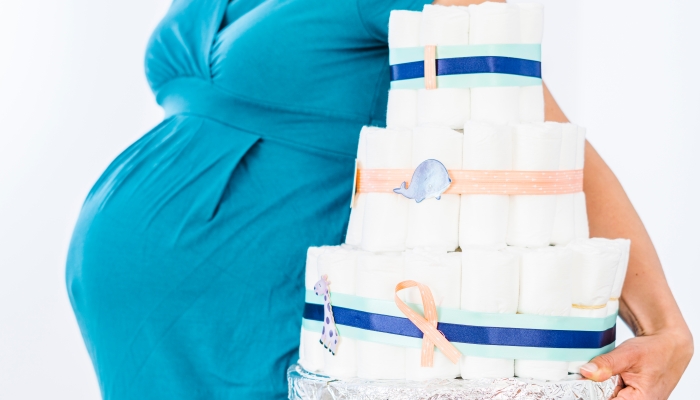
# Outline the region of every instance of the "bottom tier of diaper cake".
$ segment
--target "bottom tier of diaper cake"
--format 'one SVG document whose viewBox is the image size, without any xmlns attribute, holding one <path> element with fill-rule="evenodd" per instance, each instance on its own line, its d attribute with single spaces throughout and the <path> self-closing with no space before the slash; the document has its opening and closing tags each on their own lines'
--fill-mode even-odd
<svg viewBox="0 0 700 400">
<path fill-rule="evenodd" d="M 460 379 L 423 381 L 387 380 L 370 380 L 358 378 L 340 380 L 308 372 L 298 365 L 293 365 L 288 369 L 289 400 L 345 400 L 353 399 L 372 400 L 399 399 L 403 400 L 436 399 L 465 400 L 490 399 L 509 400 L 608 400 L 612 398 L 620 382 L 619 377 L 615 376 L 603 382 L 598 382 L 582 379 L 580 375 L 570 375 L 567 379 L 556 382 L 548 382 L 519 378 L 479 379 L 464 380 Z"/>
<path fill-rule="evenodd" d="M 627 264 L 630 242 L 626 240 L 581 239 L 567 245 L 532 249 L 511 247 L 499 249 L 465 249 L 455 252 L 416 249 L 394 253 L 369 253 L 346 246 L 329 246 L 308 249 L 306 291 L 301 334 L 299 363 L 305 371 L 334 379 L 398 380 L 403 382 L 454 379 L 530 379 L 553 382 L 565 381 L 577 376 L 581 365 L 615 347 L 618 302 Z"/>
</svg>

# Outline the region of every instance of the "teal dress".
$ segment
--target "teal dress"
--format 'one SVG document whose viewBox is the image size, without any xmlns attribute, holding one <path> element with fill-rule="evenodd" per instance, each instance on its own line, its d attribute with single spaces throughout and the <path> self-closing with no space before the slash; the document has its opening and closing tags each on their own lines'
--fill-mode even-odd
<svg viewBox="0 0 700 400">
<path fill-rule="evenodd" d="M 387 28 L 390 9 L 421 9 L 425 0 L 295 0 L 279 1 L 175 0 L 149 42 L 146 59 L 147 78 L 167 118 L 118 156 L 88 194 L 74 231 L 67 262 L 66 280 L 69 296 L 105 399 L 279 399 L 287 397 L 286 368 L 297 360 L 303 297 L 305 254 L 309 246 L 341 244 L 346 230 L 358 134 L 363 125 L 384 125 L 389 82 Z"/>
</svg>

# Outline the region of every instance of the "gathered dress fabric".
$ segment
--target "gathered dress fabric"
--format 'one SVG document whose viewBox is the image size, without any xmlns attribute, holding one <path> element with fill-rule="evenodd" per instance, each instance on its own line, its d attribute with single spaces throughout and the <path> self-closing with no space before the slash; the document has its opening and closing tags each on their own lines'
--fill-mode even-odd
<svg viewBox="0 0 700 400">
<path fill-rule="evenodd" d="M 88 194 L 74 230 L 67 261 L 65 284 L 105 399 L 277 399 L 287 398 L 286 369 L 297 360 L 301 318 L 304 301 L 304 268 L 307 247 L 342 243 L 347 225 L 358 136 L 362 125 L 383 125 L 389 84 L 387 30 L 390 9 L 421 9 L 425 0 L 373 2 L 366 0 L 293 0 L 281 1 L 175 0 L 150 40 L 146 56 L 146 76 L 165 114 L 165 120 L 129 147 L 112 162 Z"/>
</svg>

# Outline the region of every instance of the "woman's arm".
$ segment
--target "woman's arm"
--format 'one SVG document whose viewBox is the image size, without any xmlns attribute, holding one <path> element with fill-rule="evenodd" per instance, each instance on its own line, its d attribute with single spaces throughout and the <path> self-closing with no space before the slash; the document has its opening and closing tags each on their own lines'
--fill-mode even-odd
<svg viewBox="0 0 700 400">
<path fill-rule="evenodd" d="M 612 352 L 596 358 L 582 367 L 582 374 L 586 377 L 598 381 L 604 380 L 619 373 L 627 387 L 620 391 L 617 398 L 628 400 L 645 399 L 666 399 L 679 381 L 693 354 L 693 342 L 691 334 L 676 303 L 665 278 L 659 258 L 643 224 L 614 174 L 593 147 L 586 141 L 584 183 L 591 237 L 631 238 L 630 262 L 620 301 L 620 316 L 638 336 L 623 343 Z M 545 114 L 547 121 L 568 122 L 566 117 L 545 85 Z"/>
</svg>

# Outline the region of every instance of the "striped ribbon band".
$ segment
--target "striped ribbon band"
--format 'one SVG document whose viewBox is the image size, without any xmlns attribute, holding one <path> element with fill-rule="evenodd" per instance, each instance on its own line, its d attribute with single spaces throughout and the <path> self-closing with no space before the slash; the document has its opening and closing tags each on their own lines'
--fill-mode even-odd
<svg viewBox="0 0 700 400">
<path fill-rule="evenodd" d="M 479 357 L 563 361 L 588 360 L 614 349 L 616 314 L 600 318 L 564 317 L 517 314 L 481 313 L 441 307 L 436 307 L 438 322 L 436 328 L 442 336 L 461 353 Z M 395 301 L 372 299 L 334 292 L 333 299 L 334 317 L 340 336 L 366 341 L 404 347 L 423 348 L 425 335 L 408 317 Z M 323 302 L 311 291 L 307 291 L 303 317 L 303 329 L 320 332 L 323 322 Z M 430 319 L 430 312 L 426 315 L 423 305 L 408 303 L 404 304 L 420 316 L 427 315 Z"/>
<path fill-rule="evenodd" d="M 480 57 L 466 57 L 442 59 L 436 59 L 435 64 L 435 72 L 437 76 L 494 73 L 498 74 L 515 75 L 541 79 L 541 62 L 507 57 L 482 56 Z M 391 65 L 391 81 L 397 81 L 426 77 L 425 61 L 416 61 L 407 63 Z"/>
<path fill-rule="evenodd" d="M 583 191 L 583 170 L 551 171 L 486 171 L 464 170 L 450 170 L 449 175 L 453 182 L 444 194 L 490 194 L 513 195 L 543 195 L 576 193 Z M 356 193 L 393 193 L 393 189 L 399 187 L 402 181 L 409 184 L 414 171 L 406 169 L 357 169 L 356 186 Z"/>
<path fill-rule="evenodd" d="M 615 326 L 602 331 L 571 331 L 477 326 L 438 322 L 437 328 L 449 342 L 485 345 L 570 349 L 599 349 L 615 342 Z M 367 330 L 417 338 L 425 338 L 424 334 L 409 318 L 384 315 L 342 307 L 333 306 L 334 318 L 337 325 L 353 327 Z M 304 310 L 303 318 L 314 321 L 323 321 L 323 305 L 306 303 Z M 342 336 L 343 330 L 339 327 L 339 331 Z"/>
<path fill-rule="evenodd" d="M 541 46 L 537 44 L 503 44 L 495 45 L 426 46 L 424 47 L 390 48 L 391 89 L 418 89 L 487 87 L 502 86 L 528 86 L 541 85 Z"/>
</svg>

